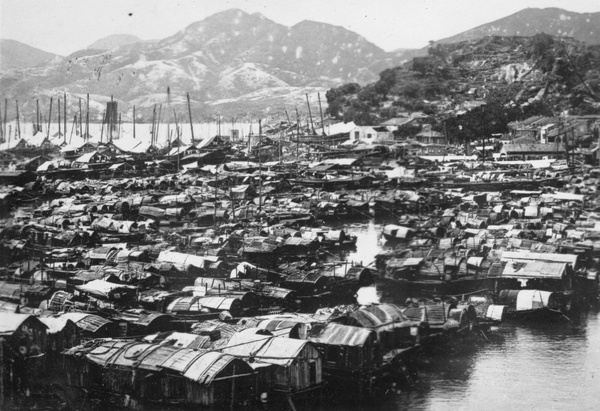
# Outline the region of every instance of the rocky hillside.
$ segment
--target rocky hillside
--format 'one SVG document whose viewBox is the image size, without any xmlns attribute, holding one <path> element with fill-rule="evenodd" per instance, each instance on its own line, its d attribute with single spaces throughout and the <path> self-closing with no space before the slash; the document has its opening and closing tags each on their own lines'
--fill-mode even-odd
<svg viewBox="0 0 600 411">
<path fill-rule="evenodd" d="M 185 94 L 189 92 L 196 111 L 205 113 L 233 108 L 239 103 L 252 101 L 253 111 L 259 112 L 275 105 L 304 105 L 306 92 L 322 91 L 348 81 L 368 82 L 375 80 L 382 69 L 398 64 L 394 57 L 355 33 L 340 27 L 309 21 L 303 21 L 291 27 L 280 25 L 259 14 L 249 14 L 239 10 L 228 10 L 194 23 L 172 36 L 155 42 L 134 42 L 107 51 L 98 49 L 102 44 L 80 51 L 44 67 L 11 72 L 2 76 L 0 84 L 9 95 L 19 95 L 24 105 L 24 112 L 33 107 L 32 99 L 39 97 L 46 104 L 51 95 L 59 96 L 65 90 L 73 102 L 89 93 L 95 103 L 104 103 L 113 95 L 127 111 L 135 104 L 138 112 L 149 119 L 154 103 L 167 103 L 166 89 L 170 87 L 173 105 L 179 111 L 186 107 Z M 103 104 L 91 104 L 94 111 Z"/>
<path fill-rule="evenodd" d="M 103 38 L 96 41 L 87 47 L 87 49 L 102 50 L 110 50 L 129 44 L 140 42 L 144 41 L 135 36 L 126 34 L 115 34 Z"/>
<path fill-rule="evenodd" d="M 576 13 L 557 8 L 527 8 L 509 16 L 477 27 L 454 36 L 439 40 L 438 43 L 452 43 L 483 38 L 487 36 L 533 36 L 540 33 L 561 37 L 571 37 L 579 41 L 591 44 L 600 44 L 600 12 L 594 13 Z"/>
<path fill-rule="evenodd" d="M 508 122 L 537 114 L 552 115 L 567 110 L 574 114 L 600 114 L 600 45 L 589 45 L 574 40 L 539 34 L 533 37 L 503 37 L 495 36 L 449 44 L 438 44 L 430 48 L 427 56 L 414 58 L 410 64 L 382 71 L 379 81 L 363 86 L 351 83 L 329 90 L 326 95 L 329 104 L 327 112 L 337 118 L 362 124 L 377 124 L 390 118 L 417 111 L 427 114 L 437 130 L 457 134 L 461 124 L 463 136 L 505 132 Z"/>
<path fill-rule="evenodd" d="M 3 71 L 15 69 L 24 69 L 38 66 L 43 64 L 47 64 L 60 56 L 35 48 L 15 40 L 4 39 L 0 39 L 0 71 Z"/>
<path fill-rule="evenodd" d="M 35 109 L 35 99 L 39 99 L 41 107 L 48 107 L 51 96 L 57 98 L 67 93 L 70 111 L 78 108 L 78 101 L 89 93 L 92 120 L 99 118 L 105 104 L 113 95 L 125 120 L 130 122 L 134 104 L 141 119 L 150 120 L 154 104 L 167 104 L 167 87 L 171 90 L 170 107 L 180 113 L 187 110 L 186 92 L 190 94 L 193 111 L 205 118 L 215 113 L 249 119 L 268 112 L 283 115 L 283 107 L 305 107 L 307 92 L 316 106 L 316 93 L 348 83 L 367 84 L 377 80 L 380 73 L 409 61 L 416 56 L 417 67 L 424 62 L 421 57 L 427 57 L 428 50 L 398 50 L 388 53 L 357 34 L 338 26 L 310 21 L 303 21 L 291 27 L 283 26 L 260 15 L 232 9 L 214 15 L 190 25 L 172 36 L 156 41 L 137 41 L 134 37 L 110 36 L 68 56 L 34 67 L 33 63 L 19 63 L 6 70 L 3 55 L 0 88 L 8 99 L 19 99 L 24 117 L 31 116 Z M 596 42 L 592 26 L 597 25 L 598 14 L 578 14 L 556 9 L 527 9 L 522 12 L 439 43 L 463 39 L 474 39 L 468 47 L 479 48 L 478 38 L 490 32 L 525 35 L 553 28 L 562 35 L 583 36 L 587 32 L 589 41 Z M 460 76 L 467 68 L 453 64 L 471 59 L 466 48 L 463 54 L 455 50 L 449 58 L 442 56 L 439 64 L 453 76 L 444 87 L 455 90 L 453 83 L 468 84 L 469 80 Z M 426 103 L 412 104 L 411 89 L 423 100 L 437 99 L 439 84 L 415 77 L 405 93 L 398 98 L 408 97 L 403 104 L 417 107 Z M 527 61 L 534 64 L 530 57 L 523 58 L 515 56 L 515 62 Z M 355 106 L 354 111 L 365 113 L 363 108 Z M 364 101 L 379 102 L 369 97 Z"/>
</svg>

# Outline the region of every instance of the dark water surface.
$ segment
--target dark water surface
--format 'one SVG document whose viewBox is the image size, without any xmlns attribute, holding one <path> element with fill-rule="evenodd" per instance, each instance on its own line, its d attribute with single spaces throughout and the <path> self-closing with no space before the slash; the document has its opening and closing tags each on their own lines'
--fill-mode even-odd
<svg viewBox="0 0 600 411">
<path fill-rule="evenodd" d="M 600 316 L 598 311 L 590 311 L 574 323 L 548 324 L 527 324 L 505 323 L 493 330 L 490 343 L 481 344 L 461 354 L 435 356 L 419 369 L 420 380 L 414 390 L 393 395 L 372 409 L 401 410 L 600 410 Z M 372 223 L 346 226 L 345 230 L 358 236 L 357 248 L 347 255 L 348 259 L 368 264 L 379 251 L 389 247 L 381 237 L 382 224 Z M 382 282 L 370 287 L 362 288 L 357 295 L 359 303 L 379 302 L 404 303 L 404 297 L 394 284 Z"/>
</svg>

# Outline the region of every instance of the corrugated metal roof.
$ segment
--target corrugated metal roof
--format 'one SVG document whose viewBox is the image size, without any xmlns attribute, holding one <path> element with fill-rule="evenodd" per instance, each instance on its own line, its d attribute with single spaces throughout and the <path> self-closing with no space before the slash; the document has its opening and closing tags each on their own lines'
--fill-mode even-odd
<svg viewBox="0 0 600 411">
<path fill-rule="evenodd" d="M 251 373 L 252 371 L 251 367 L 244 362 L 235 358 L 233 356 L 214 351 L 204 352 L 191 363 L 183 375 L 185 377 L 203 384 L 208 385 L 232 362 L 238 362 L 242 369 L 240 367 L 236 367 L 239 374 Z"/>
<path fill-rule="evenodd" d="M 313 327 L 309 340 L 319 344 L 351 346 L 363 346 L 371 337 L 375 335 L 374 331 L 359 327 L 347 326 L 334 323 L 330 323 L 321 329 L 318 327 Z"/>
<path fill-rule="evenodd" d="M 125 346 L 106 363 L 109 364 L 119 366 L 131 366 L 129 367 L 137 366 L 141 359 L 146 356 L 152 351 L 158 348 L 158 345 L 150 343 L 135 342 L 127 346 Z"/>
<path fill-rule="evenodd" d="M 535 278 L 550 278 L 561 279 L 566 272 L 567 264 L 559 262 L 533 261 L 524 262 L 515 260 L 516 261 L 508 261 L 502 273 L 502 277 Z"/>
<path fill-rule="evenodd" d="M 69 319 L 75 323 L 82 330 L 91 332 L 95 332 L 102 327 L 107 324 L 112 322 L 96 315 L 85 313 L 66 313 L 60 317 Z"/>
<path fill-rule="evenodd" d="M 203 352 L 190 349 L 180 349 L 164 361 L 161 365 L 161 367 L 182 373 L 186 371 L 193 361 L 195 361 L 197 357 L 201 356 Z"/>
<path fill-rule="evenodd" d="M 161 365 L 176 352 L 179 351 L 179 348 L 167 345 L 159 345 L 156 349 L 148 352 L 147 355 L 142 358 L 138 366 L 139 368 L 156 371 L 159 370 Z"/>
<path fill-rule="evenodd" d="M 115 355 L 120 352 L 122 348 L 130 344 L 131 342 L 127 340 L 110 340 L 103 343 L 95 347 L 90 351 L 86 354 L 86 358 L 93 362 L 102 366 L 106 366 Z"/>
</svg>

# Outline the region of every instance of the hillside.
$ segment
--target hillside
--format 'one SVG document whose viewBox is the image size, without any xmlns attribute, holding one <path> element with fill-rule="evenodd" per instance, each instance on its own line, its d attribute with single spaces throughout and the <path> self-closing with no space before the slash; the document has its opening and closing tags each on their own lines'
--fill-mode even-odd
<svg viewBox="0 0 600 411">
<path fill-rule="evenodd" d="M 291 27 L 284 26 L 268 19 L 259 13 L 249 14 L 241 10 L 231 9 L 213 15 L 192 24 L 172 36 L 154 41 L 134 41 L 138 38 L 118 35 L 99 40 L 88 48 L 38 66 L 22 63 L 23 69 L 2 72 L 0 87 L 7 98 L 19 98 L 24 116 L 30 116 L 35 111 L 35 100 L 39 99 L 41 107 L 48 107 L 51 96 L 58 98 L 67 92 L 69 110 L 78 109 L 78 101 L 89 93 L 91 100 L 91 118 L 99 118 L 105 103 L 113 97 L 118 103 L 124 121 L 130 121 L 134 104 L 142 120 L 151 120 L 154 105 L 167 104 L 167 86 L 171 91 L 171 108 L 178 112 L 187 111 L 186 93 L 190 93 L 192 109 L 205 119 L 218 113 L 228 116 L 252 118 L 268 112 L 284 115 L 283 108 L 297 106 L 304 112 L 307 92 L 316 106 L 316 94 L 347 83 L 367 84 L 376 81 L 382 72 L 428 55 L 428 49 L 386 52 L 361 36 L 342 27 L 311 21 L 303 21 Z M 557 9 L 528 9 L 521 12 L 462 34 L 466 38 L 474 38 L 493 30 L 503 33 L 519 32 L 536 33 L 543 29 L 555 28 L 563 33 L 583 36 L 588 31 L 590 41 L 595 41 L 589 24 L 596 24 L 598 13 L 588 15 L 568 12 Z M 435 84 L 428 84 L 427 100 L 435 97 Z M 453 81 L 467 83 L 455 72 Z M 436 44 L 445 44 L 453 39 L 445 39 Z M 416 84 L 424 79 L 414 78 Z"/>
<path fill-rule="evenodd" d="M 103 38 L 98 40 L 87 47 L 85 49 L 104 50 L 110 50 L 129 44 L 144 41 L 139 38 L 135 36 L 126 34 L 115 34 Z"/>
<path fill-rule="evenodd" d="M 364 86 L 352 83 L 328 90 L 326 95 L 328 102 L 327 112 L 337 118 L 366 125 L 378 124 L 388 119 L 412 112 L 422 112 L 428 115 L 435 128 L 457 138 L 460 128 L 463 137 L 505 132 L 508 122 L 538 114 L 551 115 L 567 110 L 574 114 L 600 114 L 600 45 L 589 45 L 573 40 L 539 34 L 533 37 L 505 37 L 493 36 L 475 40 L 449 44 L 438 44 L 430 48 L 427 57 L 417 57 L 408 65 L 396 67 L 382 72 L 378 81 Z"/>
<path fill-rule="evenodd" d="M 3 71 L 15 69 L 24 69 L 38 66 L 49 62 L 59 56 L 30 46 L 15 40 L 5 39 L 0 39 L 0 71 Z"/>
<path fill-rule="evenodd" d="M 511 15 L 444 39 L 437 40 L 438 43 L 453 43 L 482 38 L 488 36 L 533 36 L 540 33 L 545 33 L 553 36 L 566 37 L 571 37 L 581 42 L 592 44 L 600 44 L 600 12 L 594 13 L 576 13 L 557 8 L 528 8 Z"/>
<path fill-rule="evenodd" d="M 96 44 L 45 67 L 5 76 L 0 80 L 0 85 L 9 95 L 20 95 L 23 102 L 38 96 L 45 105 L 53 93 L 67 91 L 69 99 L 83 97 L 88 93 L 95 96 L 103 96 L 101 102 L 114 97 L 126 111 L 136 104 L 137 113 L 151 119 L 153 104 L 166 103 L 166 91 L 169 86 L 173 97 L 172 103 L 178 111 L 186 109 L 185 93 L 190 93 L 194 108 L 208 115 L 219 110 L 220 103 L 227 104 L 227 110 L 246 96 L 253 96 L 251 114 L 261 112 L 274 105 L 304 105 L 304 93 L 320 91 L 347 81 L 367 82 L 376 80 L 379 72 L 398 63 L 394 58 L 359 35 L 341 27 L 309 21 L 303 21 L 291 27 L 280 25 L 257 13 L 250 14 L 234 9 L 218 13 L 187 27 L 174 35 L 158 41 L 129 43 L 108 51 L 98 49 L 103 46 Z"/>
</svg>

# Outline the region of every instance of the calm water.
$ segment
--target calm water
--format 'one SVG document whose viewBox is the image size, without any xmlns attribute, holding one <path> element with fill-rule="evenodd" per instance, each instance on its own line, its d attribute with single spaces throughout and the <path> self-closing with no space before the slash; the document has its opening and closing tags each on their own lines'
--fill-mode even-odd
<svg viewBox="0 0 600 411">
<path fill-rule="evenodd" d="M 493 342 L 475 347 L 469 352 L 447 358 L 440 356 L 419 369 L 420 381 L 413 391 L 390 396 L 383 404 L 378 405 L 376 409 L 404 410 L 600 410 L 600 316 L 596 310 L 586 314 L 577 326 L 571 324 L 537 325 L 533 324 L 523 325 L 505 323 L 494 330 Z M 357 249 L 347 255 L 348 260 L 371 262 L 377 252 L 388 247 L 380 235 L 383 225 L 371 222 L 366 225 L 352 225 L 345 228 L 349 232 L 358 236 Z M 404 299 L 398 289 L 388 283 L 362 288 L 357 296 L 360 303 L 379 302 L 402 303 Z"/>
</svg>

